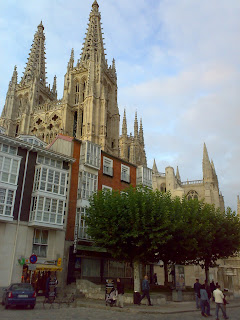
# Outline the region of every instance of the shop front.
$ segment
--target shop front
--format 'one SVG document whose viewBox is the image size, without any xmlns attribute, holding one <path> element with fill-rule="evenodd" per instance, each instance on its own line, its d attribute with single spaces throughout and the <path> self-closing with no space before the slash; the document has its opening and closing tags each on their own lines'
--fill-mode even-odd
<svg viewBox="0 0 240 320">
<path fill-rule="evenodd" d="M 21 282 L 26 283 L 31 283 L 35 290 L 38 295 L 44 295 L 46 290 L 46 286 L 47 280 L 50 275 L 51 272 L 54 272 L 57 279 L 58 279 L 58 273 L 62 271 L 62 268 L 59 266 L 57 266 L 55 261 L 53 261 L 51 265 L 51 263 L 37 263 L 33 264 L 29 263 L 26 263 L 23 265 L 22 276 Z"/>
<path fill-rule="evenodd" d="M 74 282 L 78 279 L 84 279 L 100 284 L 105 282 L 107 278 L 111 278 L 115 279 L 119 277 L 125 280 L 123 281 L 126 282 L 131 283 L 132 279 L 132 268 L 130 263 L 125 263 L 114 260 L 112 257 L 105 249 L 91 246 L 77 245 L 77 249 L 76 253 L 73 253 L 73 247 L 70 247 L 69 257 L 68 274 L 68 283 Z"/>
</svg>

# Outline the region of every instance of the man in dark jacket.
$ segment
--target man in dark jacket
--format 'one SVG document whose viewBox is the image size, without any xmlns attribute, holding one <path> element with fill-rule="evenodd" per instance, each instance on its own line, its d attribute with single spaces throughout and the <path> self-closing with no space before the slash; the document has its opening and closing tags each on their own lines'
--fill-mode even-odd
<svg viewBox="0 0 240 320">
<path fill-rule="evenodd" d="M 119 306 L 120 304 L 120 308 L 123 308 L 123 301 L 124 289 L 124 285 L 121 281 L 120 278 L 117 278 L 117 304 L 115 305 Z"/>
<path fill-rule="evenodd" d="M 200 292 L 201 284 L 199 283 L 199 279 L 196 279 L 196 282 L 194 284 L 194 289 L 196 304 L 196 308 L 199 309 L 200 307 L 199 303 L 200 301 Z"/>
<path fill-rule="evenodd" d="M 139 302 L 139 306 L 141 304 L 141 300 L 146 296 L 148 300 L 148 305 L 151 306 L 152 306 L 149 293 L 150 289 L 149 283 L 148 280 L 148 276 L 146 275 L 145 274 L 144 279 L 142 282 L 142 288 L 143 296 L 142 294 L 141 298 Z"/>
</svg>

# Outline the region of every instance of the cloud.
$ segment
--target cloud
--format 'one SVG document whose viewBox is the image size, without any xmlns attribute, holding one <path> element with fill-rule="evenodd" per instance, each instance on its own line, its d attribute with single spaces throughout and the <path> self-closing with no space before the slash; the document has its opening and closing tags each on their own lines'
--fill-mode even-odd
<svg viewBox="0 0 240 320">
<path fill-rule="evenodd" d="M 135 111 L 138 110 L 138 117 L 143 119 L 145 142 L 149 166 L 151 166 L 155 157 L 159 171 L 164 171 L 165 166 L 179 167 L 182 180 L 202 179 L 202 151 L 205 140 L 210 156 L 213 160 L 217 171 L 221 191 L 225 197 L 226 204 L 236 209 L 236 197 L 240 190 L 238 159 L 240 155 L 239 139 L 240 105 L 239 91 L 240 75 L 240 44 L 239 40 L 240 20 L 240 0 L 231 0 L 231 4 L 225 0 L 130 0 L 106 0 L 99 3 L 101 12 L 107 57 L 110 63 L 114 57 L 116 61 L 118 80 L 118 100 L 121 117 L 125 107 L 129 132 L 133 130 Z M 54 75 L 57 74 L 59 99 L 62 97 L 63 80 L 72 47 L 75 49 L 75 60 L 79 58 L 91 8 L 92 0 L 83 1 L 71 0 L 67 2 L 60 0 L 35 2 L 28 0 L 20 1 L 11 0 L 0 4 L 0 47 L 5 49 L 0 51 L 2 67 L 0 77 L 0 105 L 4 104 L 8 83 L 11 78 L 14 65 L 17 64 L 20 78 L 38 24 L 42 20 L 45 27 L 48 80 L 51 85 Z"/>
</svg>

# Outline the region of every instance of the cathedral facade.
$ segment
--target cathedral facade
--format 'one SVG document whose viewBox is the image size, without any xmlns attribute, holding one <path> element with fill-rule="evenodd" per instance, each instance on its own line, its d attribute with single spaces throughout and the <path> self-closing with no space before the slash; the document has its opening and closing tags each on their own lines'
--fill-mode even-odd
<svg viewBox="0 0 240 320">
<path fill-rule="evenodd" d="M 121 156 L 127 161 L 137 164 L 146 165 L 142 124 L 138 130 L 137 119 L 135 119 L 134 130 L 134 137 L 127 135 L 125 115 L 123 121 L 123 132 L 121 138 L 119 134 L 120 118 L 117 100 L 117 75 L 114 58 L 111 65 L 108 65 L 105 55 L 101 25 L 101 16 L 98 3 L 94 0 L 89 18 L 89 22 L 80 58 L 75 61 L 74 56 L 74 50 L 72 49 L 64 80 L 64 90 L 62 99 L 57 100 L 57 81 L 55 76 L 52 87 L 46 83 L 45 50 L 45 42 L 44 27 L 42 22 L 38 25 L 23 76 L 19 83 L 16 66 L 9 86 L 4 107 L 0 119 L 0 126 L 6 129 L 6 134 L 12 136 L 26 134 L 35 136 L 47 143 L 51 143 L 59 133 L 90 141 L 101 146 L 102 150 L 116 156 Z"/>
<path fill-rule="evenodd" d="M 178 167 L 177 166 L 176 175 L 173 167 L 166 167 L 164 173 L 160 173 L 157 168 L 155 160 L 153 166 L 153 174 L 152 178 L 153 182 L 153 188 L 163 192 L 170 191 L 172 196 L 175 197 L 177 196 L 181 198 L 185 196 L 189 199 L 195 199 L 203 200 L 207 203 L 214 204 L 216 208 L 219 208 L 224 211 L 224 199 L 219 189 L 218 178 L 215 169 L 213 161 L 210 161 L 207 149 L 204 142 L 203 153 L 202 165 L 203 179 L 201 180 L 181 181 L 181 179 Z"/>
</svg>

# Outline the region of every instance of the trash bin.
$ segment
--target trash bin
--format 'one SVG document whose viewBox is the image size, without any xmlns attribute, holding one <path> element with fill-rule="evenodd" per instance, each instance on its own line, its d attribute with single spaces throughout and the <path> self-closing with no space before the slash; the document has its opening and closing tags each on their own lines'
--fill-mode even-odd
<svg viewBox="0 0 240 320">
<path fill-rule="evenodd" d="M 133 296 L 133 300 L 134 304 L 139 304 L 140 303 L 141 295 L 139 292 L 135 291 L 134 290 Z"/>
</svg>

